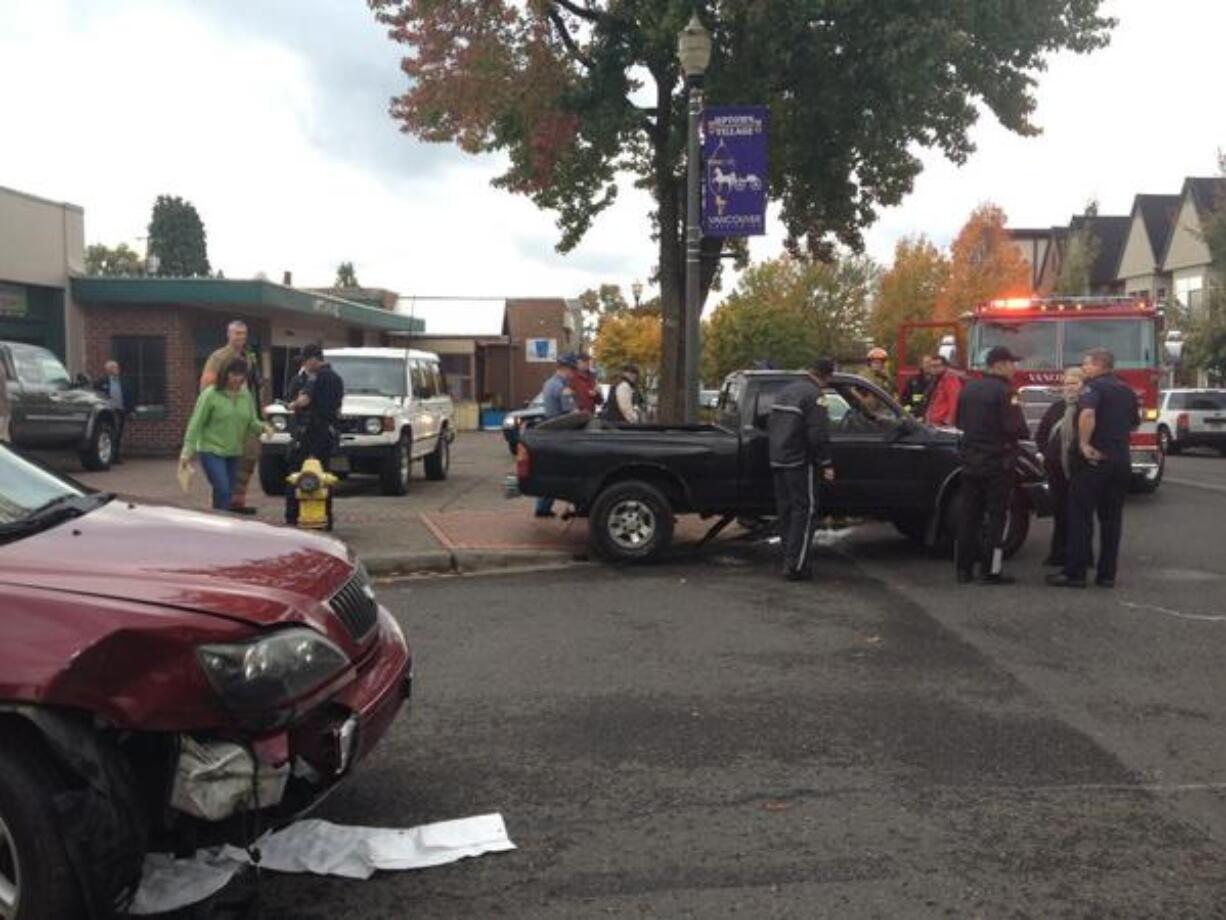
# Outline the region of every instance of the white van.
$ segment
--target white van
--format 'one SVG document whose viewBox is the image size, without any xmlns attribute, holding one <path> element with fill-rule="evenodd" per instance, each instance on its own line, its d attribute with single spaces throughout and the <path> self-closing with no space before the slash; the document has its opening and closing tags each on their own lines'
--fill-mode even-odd
<svg viewBox="0 0 1226 920">
<path fill-rule="evenodd" d="M 442 480 L 447 477 L 454 431 L 453 404 L 441 374 L 438 355 L 429 352 L 392 348 L 341 348 L 324 350 L 325 359 L 343 380 L 345 393 L 338 427 L 341 444 L 330 465 L 332 472 L 378 475 L 382 493 L 388 495 L 403 495 L 410 489 L 412 462 L 422 460 L 427 479 Z M 260 463 L 260 482 L 267 495 L 284 494 L 289 473 L 287 455 L 290 442 L 290 412 L 280 403 L 268 407 L 265 414 L 275 433 L 264 437 Z"/>
</svg>

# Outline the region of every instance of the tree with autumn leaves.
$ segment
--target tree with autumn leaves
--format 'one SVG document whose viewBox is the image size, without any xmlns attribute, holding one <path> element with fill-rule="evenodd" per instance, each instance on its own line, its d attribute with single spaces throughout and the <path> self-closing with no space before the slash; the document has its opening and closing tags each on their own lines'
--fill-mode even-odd
<svg viewBox="0 0 1226 920">
<path fill-rule="evenodd" d="M 708 105 L 761 104 L 771 108 L 768 193 L 779 205 L 790 252 L 829 260 L 837 244 L 856 252 L 880 207 L 899 204 L 922 168 L 916 147 L 937 148 L 962 163 L 974 148 L 968 134 L 983 109 L 1016 133 L 1033 134 L 1034 80 L 1049 54 L 1066 49 L 1085 53 L 1105 44 L 1114 21 L 1099 14 L 1101 0 L 1031 0 L 1026 4 L 983 0 L 896 0 L 817 4 L 808 0 L 367 0 L 394 40 L 409 49 L 401 65 L 409 87 L 392 104 L 391 113 L 405 132 L 428 141 L 455 143 L 470 154 L 502 152 L 509 167 L 494 183 L 558 214 L 562 252 L 572 250 L 628 181 L 651 192 L 663 323 L 661 417 L 675 418 L 681 404 L 686 92 L 676 53 L 677 34 L 695 12 L 713 35 L 713 52 L 706 80 Z M 710 237 L 702 242 L 704 296 L 715 275 L 726 243 Z"/>
</svg>

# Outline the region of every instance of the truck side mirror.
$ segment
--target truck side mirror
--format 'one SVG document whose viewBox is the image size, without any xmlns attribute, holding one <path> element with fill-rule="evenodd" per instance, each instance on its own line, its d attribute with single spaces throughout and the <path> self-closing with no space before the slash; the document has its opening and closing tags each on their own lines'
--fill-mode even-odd
<svg viewBox="0 0 1226 920">
<path fill-rule="evenodd" d="M 1164 343 L 1164 349 L 1166 358 L 1169 363 L 1173 365 L 1178 365 L 1181 361 L 1184 344 L 1182 332 L 1176 330 L 1172 330 L 1167 333 Z"/>
<path fill-rule="evenodd" d="M 942 338 L 938 348 L 938 353 L 948 364 L 954 364 L 957 354 L 957 348 L 955 336 L 947 335 Z"/>
</svg>

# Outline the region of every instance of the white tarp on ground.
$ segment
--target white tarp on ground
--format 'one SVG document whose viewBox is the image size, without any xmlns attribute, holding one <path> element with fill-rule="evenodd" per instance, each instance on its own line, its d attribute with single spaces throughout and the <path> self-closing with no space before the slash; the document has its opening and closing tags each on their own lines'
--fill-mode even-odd
<svg viewBox="0 0 1226 920">
<path fill-rule="evenodd" d="M 514 849 L 501 815 L 496 813 L 403 829 L 343 826 L 316 819 L 304 820 L 262 838 L 258 843 L 263 870 L 365 879 L 380 870 L 389 871 L 434 867 L 469 857 Z M 222 890 L 239 870 L 251 862 L 247 852 L 231 846 L 202 852 L 189 859 L 177 860 L 166 854 L 150 854 L 146 859 L 142 882 L 128 913 L 142 915 L 173 911 L 205 899 Z"/>
</svg>

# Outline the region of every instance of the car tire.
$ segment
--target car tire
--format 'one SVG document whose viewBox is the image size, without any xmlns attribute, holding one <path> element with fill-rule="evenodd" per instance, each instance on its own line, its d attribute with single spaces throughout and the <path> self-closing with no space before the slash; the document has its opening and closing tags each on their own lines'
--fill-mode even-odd
<svg viewBox="0 0 1226 920">
<path fill-rule="evenodd" d="M 1165 454 L 1173 454 L 1178 452 L 1178 448 L 1176 448 L 1169 429 L 1166 425 L 1161 425 L 1158 430 L 1158 440 L 1161 451 Z"/>
<path fill-rule="evenodd" d="M 613 484 L 600 493 L 592 507 L 589 522 L 590 538 L 596 552 L 605 559 L 616 562 L 647 562 L 658 558 L 671 542 L 674 528 L 673 509 L 667 497 L 655 486 L 647 482 L 632 480 Z"/>
<path fill-rule="evenodd" d="M 450 459 L 450 442 L 448 429 L 443 429 L 439 436 L 435 450 L 424 459 L 424 468 L 427 479 L 434 481 L 441 481 L 446 480 L 449 471 Z"/>
<path fill-rule="evenodd" d="M 107 421 L 99 420 L 95 425 L 87 447 L 79 455 L 80 461 L 87 471 L 98 472 L 109 470 L 114 457 L 115 441 L 115 429 L 113 424 Z"/>
<path fill-rule="evenodd" d="M 267 496 L 274 497 L 284 496 L 288 487 L 286 480 L 289 474 L 288 460 L 284 453 L 263 452 L 260 457 L 258 470 L 260 483 L 262 490 Z"/>
<path fill-rule="evenodd" d="M 1024 492 L 1020 489 L 1015 489 L 1010 499 L 1005 535 L 1002 548 L 1004 559 L 1010 558 L 1018 552 L 1025 543 L 1028 537 L 1031 521 L 1031 510 Z M 935 548 L 942 556 L 953 556 L 962 505 L 962 492 L 960 488 L 947 502 L 942 518 L 942 523 Z"/>
<path fill-rule="evenodd" d="M 396 444 L 387 453 L 381 463 L 379 477 L 380 490 L 383 495 L 392 496 L 403 496 L 409 492 L 412 478 L 411 437 L 407 431 Z"/>
<path fill-rule="evenodd" d="M 11 904 L 0 901 L 0 908 L 17 920 L 59 920 L 81 916 L 82 905 L 78 884 L 59 833 L 52 798 L 57 791 L 52 785 L 52 773 L 30 753 L 9 749 L 0 749 L 0 898 L 12 887 Z"/>
</svg>

